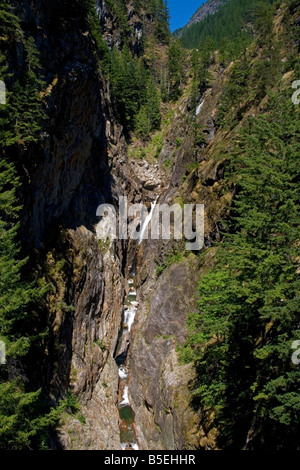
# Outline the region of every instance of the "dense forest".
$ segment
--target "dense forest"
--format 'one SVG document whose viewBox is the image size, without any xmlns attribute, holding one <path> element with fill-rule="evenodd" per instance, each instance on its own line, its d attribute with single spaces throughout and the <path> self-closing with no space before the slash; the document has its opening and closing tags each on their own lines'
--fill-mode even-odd
<svg viewBox="0 0 300 470">
<path fill-rule="evenodd" d="M 209 15 L 203 20 L 188 27 L 182 32 L 181 41 L 184 47 L 190 49 L 204 47 L 211 50 L 218 49 L 225 63 L 238 57 L 245 47 L 247 47 L 251 42 L 259 24 L 267 26 L 266 18 L 267 12 L 276 6 L 274 0 L 268 0 L 263 2 L 256 0 L 251 0 L 246 2 L 242 0 L 230 0 L 223 4 L 214 15 Z"/>
<path fill-rule="evenodd" d="M 189 384 L 190 404 L 201 418 L 199 426 L 208 436 L 213 435 L 210 447 L 221 449 L 299 449 L 300 428 L 299 367 L 291 362 L 292 343 L 300 338 L 299 315 L 300 302 L 299 259 L 299 107 L 292 102 L 292 82 L 300 78 L 299 4 L 297 0 L 259 1 L 228 0 L 216 13 L 184 30 L 181 39 L 172 36 L 169 29 L 169 8 L 164 0 L 136 0 L 130 4 L 131 17 L 136 16 L 138 26 L 143 19 L 142 38 L 136 46 L 133 28 L 129 25 L 128 2 L 107 0 L 105 13 L 118 37 L 112 42 L 97 14 L 94 0 L 71 2 L 80 20 L 81 36 L 88 37 L 93 73 L 103 85 L 104 98 L 124 139 L 123 146 L 140 146 L 139 161 L 153 151 L 155 165 L 159 166 L 166 130 L 182 99 L 186 100 L 188 129 L 193 129 L 193 141 L 188 148 L 182 146 L 185 136 L 176 136 L 174 146 L 160 166 L 171 172 L 172 161 L 182 149 L 192 157 L 181 180 L 182 186 L 201 179 L 198 169 L 207 156 L 224 167 L 222 196 L 231 192 L 232 198 L 217 225 L 220 235 L 200 252 L 191 254 L 200 263 L 201 279 L 193 289 L 198 302 L 197 311 L 188 313 L 188 340 L 176 349 L 183 364 L 192 364 L 196 375 Z M 35 155 L 34 165 L 38 167 L 42 148 L 51 126 L 51 88 L 56 79 L 41 60 L 41 41 L 28 29 L 9 1 L 0 0 L 0 79 L 6 83 L 6 105 L 0 105 L 0 340 L 6 345 L 6 364 L 0 365 L 0 448 L 5 450 L 52 449 L 55 430 L 66 413 L 85 423 L 78 398 L 71 387 L 57 399 L 53 399 L 42 376 L 47 374 L 45 364 L 53 334 L 48 311 L 58 289 L 57 273 L 50 274 L 39 260 L 43 256 L 25 242 L 22 214 L 28 202 L 24 196 L 24 169 L 27 159 Z M 213 155 L 202 131 L 198 126 L 194 110 L 221 73 L 227 74 L 214 117 L 215 131 L 225 137 L 213 150 Z M 157 268 L 157 274 L 188 256 L 179 243 Z M 68 6 L 63 2 L 59 26 L 63 31 L 68 21 Z M 67 314 L 74 308 L 61 302 Z M 98 341 L 99 348 L 104 355 L 107 347 Z"/>
<path fill-rule="evenodd" d="M 203 412 L 203 425 L 209 428 L 216 426 L 219 432 L 218 443 L 221 448 L 240 448 L 246 440 L 250 426 L 259 429 L 249 438 L 249 448 L 296 448 L 299 440 L 300 401 L 297 391 L 300 379 L 298 367 L 291 362 L 292 344 L 299 335 L 299 255 L 298 238 L 299 216 L 299 174 L 297 161 L 299 153 L 299 110 L 291 100 L 292 91 L 289 84 L 281 81 L 284 74 L 293 69 L 297 78 L 300 72 L 299 56 L 290 56 L 287 62 L 281 61 L 282 55 L 288 54 L 292 43 L 299 43 L 299 32 L 295 27 L 292 36 L 274 34 L 272 17 L 274 9 L 264 5 L 256 21 L 256 40 L 232 67 L 229 80 L 220 102 L 217 119 L 219 126 L 228 129 L 238 125 L 248 109 L 266 97 L 257 114 L 249 116 L 236 131 L 235 140 L 231 150 L 221 149 L 219 157 L 227 160 L 225 178 L 229 187 L 233 184 L 235 194 L 229 217 L 222 221 L 222 242 L 216 246 L 214 266 L 199 282 L 199 311 L 189 316 L 190 339 L 183 352 L 185 359 L 194 361 L 198 377 L 193 386 L 194 402 Z M 296 9 L 296 2 L 290 1 L 284 21 L 288 24 Z M 239 2 L 227 2 L 226 9 Z"/>
</svg>

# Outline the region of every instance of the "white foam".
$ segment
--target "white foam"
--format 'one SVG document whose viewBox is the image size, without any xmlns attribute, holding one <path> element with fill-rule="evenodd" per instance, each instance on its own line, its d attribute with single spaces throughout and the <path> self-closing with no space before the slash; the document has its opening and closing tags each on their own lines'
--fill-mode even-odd
<svg viewBox="0 0 300 470">
<path fill-rule="evenodd" d="M 129 333 L 131 330 L 131 328 L 134 322 L 136 313 L 137 310 L 135 306 L 133 306 L 131 307 L 126 309 L 124 315 L 124 325 L 127 326 Z"/>
<path fill-rule="evenodd" d="M 123 396 L 123 401 L 119 404 L 122 405 L 129 405 L 130 403 L 129 404 L 128 390 L 128 386 L 125 386 Z"/>
<path fill-rule="evenodd" d="M 119 377 L 123 380 L 127 379 L 128 375 L 126 374 L 125 367 L 124 365 L 121 365 L 119 369 Z"/>
<path fill-rule="evenodd" d="M 128 295 L 131 296 L 137 296 L 137 292 L 134 290 L 132 291 L 130 291 Z"/>
<path fill-rule="evenodd" d="M 121 443 L 121 448 L 123 451 L 127 449 L 139 450 L 138 444 L 136 443 Z"/>
<path fill-rule="evenodd" d="M 204 104 L 205 100 L 202 100 L 196 110 L 196 115 L 200 115 L 199 114 Z"/>
<path fill-rule="evenodd" d="M 142 227 L 140 235 L 138 242 L 140 245 L 143 240 L 143 237 L 148 226 L 152 218 L 153 214 L 155 208 L 157 203 L 158 197 L 157 197 L 154 203 L 151 203 L 151 210 L 148 214 Z"/>
</svg>

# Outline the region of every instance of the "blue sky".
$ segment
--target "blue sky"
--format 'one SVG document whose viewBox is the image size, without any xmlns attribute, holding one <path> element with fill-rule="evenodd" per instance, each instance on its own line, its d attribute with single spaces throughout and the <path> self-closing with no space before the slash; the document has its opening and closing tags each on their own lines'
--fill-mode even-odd
<svg viewBox="0 0 300 470">
<path fill-rule="evenodd" d="M 168 5 L 170 10 L 171 16 L 170 26 L 172 33 L 176 29 L 184 26 L 199 7 L 201 5 L 206 2 L 203 0 L 168 0 Z"/>
</svg>

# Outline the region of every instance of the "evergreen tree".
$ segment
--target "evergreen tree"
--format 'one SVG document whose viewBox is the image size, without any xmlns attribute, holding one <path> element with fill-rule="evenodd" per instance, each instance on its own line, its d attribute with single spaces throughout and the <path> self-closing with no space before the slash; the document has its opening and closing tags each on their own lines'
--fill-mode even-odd
<svg viewBox="0 0 300 470">
<path fill-rule="evenodd" d="M 166 0 L 150 0 L 149 7 L 150 11 L 154 18 L 155 26 L 155 35 L 159 42 L 166 45 L 169 41 L 170 36 L 169 23 L 169 18 L 170 18 L 168 6 Z"/>
<path fill-rule="evenodd" d="M 135 121 L 135 129 L 136 133 L 144 139 L 147 139 L 151 130 L 151 124 L 149 116 L 147 110 L 146 106 L 142 106 L 136 116 Z"/>
<path fill-rule="evenodd" d="M 43 84 L 40 78 L 40 69 L 37 52 L 33 38 L 24 39 L 18 19 L 12 12 L 6 3 L 0 2 L 1 31 L 0 46 L 0 78 L 9 84 L 6 104 L 0 106 L 0 339 L 6 346 L 6 364 L 0 365 L 0 447 L 4 450 L 18 450 L 44 447 L 49 428 L 58 422 L 62 407 L 50 411 L 48 406 L 42 406 L 41 390 L 32 390 L 31 385 L 25 387 L 26 379 L 24 369 L 24 364 L 30 355 L 32 346 L 42 341 L 44 332 L 39 330 L 35 314 L 34 306 L 43 295 L 45 290 L 39 290 L 31 283 L 25 280 L 24 271 L 27 260 L 21 258 L 18 240 L 19 218 L 20 208 L 16 194 L 20 184 L 14 165 L 7 156 L 12 147 L 18 144 L 36 142 L 39 138 L 43 113 L 39 93 Z M 8 73 L 6 45 L 13 43 L 16 39 L 24 44 L 25 56 L 24 72 L 17 81 L 13 73 Z"/>
<path fill-rule="evenodd" d="M 43 106 L 41 101 L 40 94 L 45 84 L 41 77 L 41 68 L 39 63 L 38 52 L 33 38 L 29 37 L 24 43 L 24 47 L 26 55 L 26 68 L 22 79 L 17 81 L 12 88 L 11 101 L 11 112 L 14 117 L 13 124 L 16 136 L 18 142 L 26 143 L 35 142 L 39 139 L 42 123 L 45 117 Z"/>
<path fill-rule="evenodd" d="M 227 0 L 218 10 L 215 14 L 209 15 L 201 21 L 183 29 L 181 39 L 183 46 L 189 49 L 201 47 L 201 43 L 209 38 L 213 38 L 217 49 L 221 50 L 221 60 L 227 65 L 241 54 L 251 42 L 253 38 L 253 29 L 252 24 L 264 36 L 265 33 L 272 24 L 272 18 L 273 10 L 270 5 L 274 2 L 270 0 L 263 2 L 259 0 L 249 0 L 246 2 L 243 0 Z"/>
<path fill-rule="evenodd" d="M 160 108 L 160 99 L 156 84 L 152 76 L 150 76 L 147 82 L 146 91 L 146 107 L 150 122 L 151 126 L 151 130 L 159 129 L 161 121 Z"/>
<path fill-rule="evenodd" d="M 195 361 L 199 379 L 195 392 L 195 401 L 201 408 L 203 416 L 214 416 L 214 424 L 219 432 L 218 444 L 222 447 L 242 448 L 246 444 L 248 430 L 254 425 L 260 432 L 254 438 L 256 447 L 275 448 L 282 444 L 296 448 L 299 440 L 300 402 L 298 393 L 300 370 L 291 363 L 292 342 L 300 337 L 298 314 L 300 303 L 300 281 L 297 275 L 299 254 L 298 240 L 299 216 L 299 169 L 297 163 L 299 151 L 299 117 L 286 94 L 282 96 L 270 96 L 268 106 L 263 115 L 257 118 L 250 118 L 239 136 L 226 178 L 236 183 L 235 202 L 224 240 L 217 250 L 217 263 L 213 270 L 203 277 L 199 285 L 200 297 L 199 312 L 189 317 L 191 336 L 185 351 L 186 357 Z"/>
<path fill-rule="evenodd" d="M 142 105 L 135 119 L 135 132 L 139 135 L 146 140 L 149 136 L 150 132 L 159 128 L 161 123 L 160 106 L 160 100 L 156 85 L 152 76 L 150 76 L 147 82 L 146 88 L 145 101 Z"/>
</svg>

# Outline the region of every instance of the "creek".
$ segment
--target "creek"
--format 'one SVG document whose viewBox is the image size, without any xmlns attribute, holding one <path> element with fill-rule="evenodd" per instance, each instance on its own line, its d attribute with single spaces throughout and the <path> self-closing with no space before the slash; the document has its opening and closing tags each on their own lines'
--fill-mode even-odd
<svg viewBox="0 0 300 470">
<path fill-rule="evenodd" d="M 119 401 L 118 405 L 119 413 L 120 441 L 122 450 L 139 450 L 139 447 L 136 433 L 135 422 L 135 414 L 130 404 L 129 389 L 129 385 L 130 373 L 127 360 L 129 347 L 131 339 L 131 330 L 135 320 L 139 304 L 137 301 L 137 295 L 135 283 L 136 265 L 136 258 L 135 256 L 128 282 L 129 291 L 124 303 L 123 309 L 122 324 L 115 355 L 115 360 L 118 366 L 119 382 Z M 141 225 L 140 230 L 140 236 L 138 242 L 138 246 L 142 243 L 146 231 L 151 221 L 158 199 L 158 197 L 151 204 L 151 209 Z"/>
</svg>

